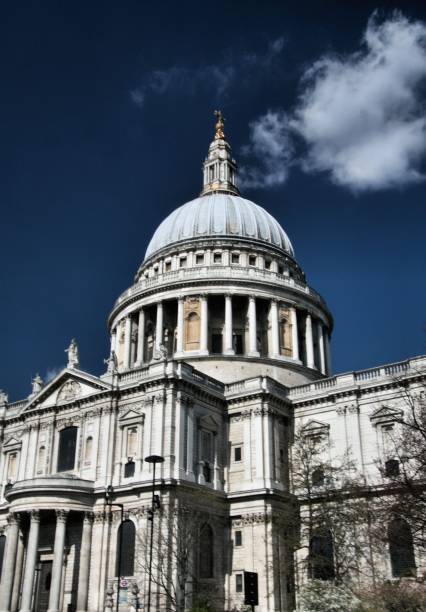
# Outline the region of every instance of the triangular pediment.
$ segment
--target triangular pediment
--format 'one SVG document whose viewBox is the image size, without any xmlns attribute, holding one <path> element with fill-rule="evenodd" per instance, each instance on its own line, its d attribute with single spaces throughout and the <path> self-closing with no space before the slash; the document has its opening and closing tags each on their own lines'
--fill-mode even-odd
<svg viewBox="0 0 426 612">
<path fill-rule="evenodd" d="M 15 437 L 11 436 L 11 437 L 7 439 L 3 445 L 3 449 L 5 449 L 11 447 L 15 447 L 19 445 L 21 445 L 21 441 L 19 440 Z"/>
<path fill-rule="evenodd" d="M 44 407 L 49 408 L 53 406 L 69 403 L 105 391 L 111 390 L 111 385 L 96 377 L 80 370 L 65 368 L 34 397 L 29 402 L 22 412 L 28 412 L 35 408 L 39 409 Z"/>
<path fill-rule="evenodd" d="M 144 415 L 141 413 L 133 409 L 128 409 L 127 411 L 123 412 L 119 419 L 121 423 L 121 421 L 133 421 L 138 419 L 140 420 Z"/>
<path fill-rule="evenodd" d="M 313 419 L 309 421 L 303 426 L 302 425 L 302 430 L 303 434 L 321 434 L 329 432 L 330 425 Z"/>
<path fill-rule="evenodd" d="M 403 416 L 403 411 L 392 407 L 386 406 L 382 406 L 377 409 L 370 415 L 370 419 L 372 423 L 376 425 L 380 423 L 393 422 L 401 420 Z"/>
<path fill-rule="evenodd" d="M 201 428 L 213 431 L 217 431 L 219 427 L 219 426 L 216 420 L 210 415 L 206 415 L 202 417 L 200 417 L 199 422 Z"/>
</svg>

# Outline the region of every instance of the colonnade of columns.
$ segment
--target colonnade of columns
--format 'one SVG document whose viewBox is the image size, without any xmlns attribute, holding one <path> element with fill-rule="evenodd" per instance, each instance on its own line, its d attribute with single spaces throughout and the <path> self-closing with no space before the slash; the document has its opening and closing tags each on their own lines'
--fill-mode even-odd
<svg viewBox="0 0 426 612">
<path fill-rule="evenodd" d="M 15 571 L 18 565 L 17 559 L 19 555 L 20 531 L 24 513 L 10 513 L 8 520 L 9 524 L 6 539 L 6 546 L 0 588 L 0 612 L 31 612 L 34 608 L 34 593 L 36 569 L 39 558 L 40 511 L 34 510 L 29 513 L 30 522 L 26 548 L 25 563 L 22 577 Z M 66 510 L 55 510 L 56 523 L 53 553 L 53 559 L 48 608 L 48 612 L 60 612 L 63 583 L 63 573 L 65 557 L 65 545 L 67 522 L 70 512 Z M 79 565 L 79 574 L 77 598 L 77 612 L 86 612 L 88 603 L 90 551 L 91 547 L 93 516 L 89 511 L 83 514 L 83 523 Z M 19 606 L 19 592 L 21 596 Z"/>
<path fill-rule="evenodd" d="M 328 330 L 322 320 L 313 317 L 312 313 L 283 303 L 289 314 L 289 324 L 291 332 L 291 353 L 290 358 L 311 368 L 315 368 L 324 374 L 329 374 L 331 368 Z M 123 368 L 128 369 L 146 362 L 145 349 L 145 334 L 146 312 L 142 307 L 137 313 L 133 313 L 125 317 L 124 330 L 124 345 Z M 257 300 L 255 296 L 249 295 L 247 299 L 248 340 L 245 354 L 250 357 L 259 357 Z M 268 344 L 268 357 L 276 359 L 281 358 L 279 309 L 280 311 L 280 300 L 270 299 L 269 316 L 270 340 Z M 235 354 L 233 342 L 233 295 L 224 294 L 224 310 L 222 354 L 227 355 Z M 198 354 L 209 355 L 209 312 L 207 295 L 200 295 L 199 299 L 200 305 L 200 334 Z M 185 345 L 184 297 L 177 297 L 175 357 L 185 355 L 184 345 Z M 155 350 L 159 352 L 163 343 L 164 325 L 164 308 L 168 301 L 156 303 L 155 334 Z M 136 358 L 132 364 L 132 324 L 137 321 L 137 341 Z M 111 333 L 111 350 L 117 352 L 117 330 L 120 322 Z M 302 340 L 303 347 L 299 346 Z"/>
</svg>

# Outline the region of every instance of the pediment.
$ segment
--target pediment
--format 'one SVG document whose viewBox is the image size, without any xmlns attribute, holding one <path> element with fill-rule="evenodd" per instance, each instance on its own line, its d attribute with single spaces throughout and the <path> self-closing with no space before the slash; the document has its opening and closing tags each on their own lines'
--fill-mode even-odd
<svg viewBox="0 0 426 612">
<path fill-rule="evenodd" d="M 127 409 L 129 410 L 123 412 L 119 419 L 120 422 L 139 421 L 144 418 L 144 414 L 141 413 L 133 409 Z"/>
<path fill-rule="evenodd" d="M 215 432 L 218 431 L 219 426 L 216 420 L 210 415 L 205 415 L 205 416 L 199 418 L 199 424 L 201 428 L 210 430 Z"/>
<path fill-rule="evenodd" d="M 399 421 L 403 418 L 403 411 L 392 407 L 386 406 L 382 406 L 377 409 L 370 415 L 370 419 L 374 426 L 375 425 Z"/>
<path fill-rule="evenodd" d="M 329 424 L 318 421 L 312 419 L 305 424 L 301 429 L 303 435 L 323 435 L 328 434 L 330 428 Z"/>
<path fill-rule="evenodd" d="M 7 439 L 3 445 L 3 449 L 5 449 L 20 446 L 21 444 L 21 440 L 20 440 L 15 437 L 11 436 L 11 437 Z"/>
<path fill-rule="evenodd" d="M 49 408 L 53 406 L 69 403 L 111 389 L 111 385 L 100 379 L 87 373 L 78 370 L 66 368 L 61 372 L 33 398 L 31 400 L 24 409 L 23 412 L 27 412 L 35 408 Z"/>
</svg>

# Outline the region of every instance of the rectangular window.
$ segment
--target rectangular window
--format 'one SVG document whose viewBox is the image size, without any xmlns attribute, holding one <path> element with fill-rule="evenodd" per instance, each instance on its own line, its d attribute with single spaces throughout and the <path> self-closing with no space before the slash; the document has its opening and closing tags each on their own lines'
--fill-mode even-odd
<svg viewBox="0 0 426 612">
<path fill-rule="evenodd" d="M 265 261 L 264 265 L 266 270 L 270 270 L 271 266 L 271 260 L 265 260 Z"/>
<path fill-rule="evenodd" d="M 238 593 L 242 593 L 243 591 L 243 575 L 241 574 L 236 574 L 236 592 Z"/>
<path fill-rule="evenodd" d="M 207 431 L 201 431 L 201 460 L 209 462 L 213 461 L 212 460 L 212 450 L 213 446 L 212 442 L 212 433 Z"/>
<path fill-rule="evenodd" d="M 196 264 L 199 265 L 204 264 L 204 254 L 196 254 Z"/>
<path fill-rule="evenodd" d="M 231 256 L 231 263 L 234 264 L 239 264 L 240 260 L 240 255 L 237 253 L 232 253 Z"/>
<path fill-rule="evenodd" d="M 242 459 L 242 446 L 235 446 L 234 449 L 234 461 L 236 462 L 240 462 Z"/>
<path fill-rule="evenodd" d="M 166 261 L 165 264 L 165 270 L 166 272 L 171 271 L 171 261 Z"/>
<path fill-rule="evenodd" d="M 179 265 L 181 268 L 185 268 L 187 265 L 187 258 L 185 257 L 181 257 L 179 260 Z"/>
<path fill-rule="evenodd" d="M 13 480 L 17 479 L 16 478 L 17 472 L 17 453 L 11 453 L 9 456 L 8 469 L 7 473 L 8 479 Z"/>
<path fill-rule="evenodd" d="M 278 270 L 279 274 L 283 275 L 284 273 L 284 266 L 280 265 L 279 264 Z"/>
<path fill-rule="evenodd" d="M 214 253 L 213 258 L 214 263 L 217 264 L 221 264 L 222 262 L 222 254 L 220 253 Z"/>
<path fill-rule="evenodd" d="M 250 255 L 249 258 L 249 265 L 251 266 L 255 266 L 256 264 L 256 256 L 254 255 Z"/>
<path fill-rule="evenodd" d="M 212 336 L 211 352 L 214 354 L 221 354 L 222 352 L 222 334 L 218 333 L 213 333 Z"/>
<path fill-rule="evenodd" d="M 235 530 L 235 546 L 239 546 L 238 547 L 242 546 L 242 532 L 241 530 L 237 530 L 236 532 Z"/>
</svg>

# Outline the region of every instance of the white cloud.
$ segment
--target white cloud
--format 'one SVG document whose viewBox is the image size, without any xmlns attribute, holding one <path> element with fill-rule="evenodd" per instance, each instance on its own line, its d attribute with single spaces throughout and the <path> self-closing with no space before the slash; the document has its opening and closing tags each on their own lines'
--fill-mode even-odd
<svg viewBox="0 0 426 612">
<path fill-rule="evenodd" d="M 426 118 L 424 108 L 424 88 L 426 73 L 426 23 L 411 22 L 398 12 L 380 24 L 374 14 L 368 22 L 360 50 L 344 57 L 325 56 L 316 61 L 305 74 L 301 83 L 302 91 L 292 112 L 286 116 L 284 112 L 267 113 L 251 124 L 248 150 L 258 158 L 258 168 L 244 169 L 243 182 L 248 186 L 269 186 L 282 183 L 287 176 L 289 166 L 294 163 L 292 142 L 300 141 L 301 149 L 297 162 L 306 172 L 327 172 L 333 182 L 356 191 L 380 189 L 407 184 L 425 179 L 421 167 L 426 151 Z M 262 178 L 262 164 L 266 169 L 266 176 Z"/>
<path fill-rule="evenodd" d="M 148 96 L 155 95 L 163 95 L 169 92 L 193 95 L 201 90 L 212 92 L 216 100 L 227 94 L 233 85 L 244 86 L 263 77 L 268 69 L 272 67 L 276 58 L 282 53 L 284 46 L 284 38 L 279 38 L 270 42 L 266 50 L 262 53 L 229 54 L 229 58 L 223 60 L 217 64 L 191 67 L 175 65 L 162 70 L 156 70 L 149 73 L 140 86 L 130 91 L 130 97 L 133 102 L 142 109 Z"/>
<path fill-rule="evenodd" d="M 44 380 L 45 384 L 49 383 L 51 381 L 63 370 L 65 366 L 55 366 L 51 367 L 48 367 L 47 371 L 45 375 Z"/>
<path fill-rule="evenodd" d="M 400 14 L 395 14 L 391 19 L 379 24 L 374 15 L 369 21 L 363 40 L 363 50 L 345 58 L 325 57 L 317 61 L 305 75 L 304 84 L 305 89 L 300 98 L 292 122 L 292 127 L 306 142 L 309 151 L 303 165 L 306 171 L 329 171 L 333 182 L 356 190 L 377 189 L 406 184 L 423 178 L 418 166 L 426 150 L 426 119 L 418 88 L 426 76 L 426 25 L 420 22 L 410 22 Z"/>
<path fill-rule="evenodd" d="M 243 155 L 260 161 L 260 165 L 247 165 L 241 167 L 240 172 L 239 184 L 243 187 L 269 187 L 279 185 L 286 181 L 293 152 L 292 144 L 289 132 L 289 120 L 287 114 L 281 111 L 269 111 L 264 115 L 250 124 L 250 144 L 246 145 L 242 150 Z"/>
</svg>

